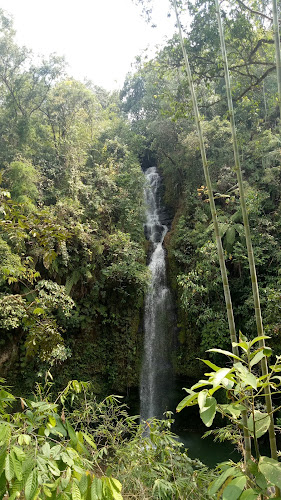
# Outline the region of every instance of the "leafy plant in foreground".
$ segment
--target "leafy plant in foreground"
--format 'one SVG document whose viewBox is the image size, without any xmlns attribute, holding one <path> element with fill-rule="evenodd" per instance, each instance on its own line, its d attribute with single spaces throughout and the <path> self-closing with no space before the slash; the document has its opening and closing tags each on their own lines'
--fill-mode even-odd
<svg viewBox="0 0 281 500">
<path fill-rule="evenodd" d="M 122 500 L 120 482 L 108 475 L 100 477 L 94 474 L 90 451 L 97 449 L 95 444 L 88 433 L 84 431 L 75 431 L 70 422 L 58 413 L 59 405 L 45 400 L 35 401 L 19 398 L 23 411 L 14 413 L 6 413 L 17 402 L 16 398 L 1 385 L 0 396 L 0 492 L 1 498 L 33 500 L 53 499 L 66 500 Z M 81 386 L 76 380 L 68 385 L 74 392 L 80 390 Z"/>
<path fill-rule="evenodd" d="M 227 97 L 233 144 L 235 167 L 239 189 L 241 210 L 242 211 L 249 266 L 251 279 L 255 313 L 257 332 L 260 339 L 259 343 L 261 350 L 265 345 L 263 335 L 263 326 L 260 302 L 259 290 L 254 256 L 248 215 L 241 168 L 239 154 L 233 106 L 230 79 L 224 35 L 220 12 L 219 1 L 215 0 L 221 45 L 223 59 Z M 272 399 L 269 385 L 264 386 L 265 395 L 265 399 L 268 415 L 270 420 L 270 424 L 268 428 L 271 452 L 272 459 L 277 459 L 277 449 L 272 410 Z M 261 360 L 262 375 L 266 378 L 268 371 L 267 360 L 264 355 Z M 278 490 L 278 495 L 281 493 Z M 280 55 L 278 61 L 280 62 Z"/>
<path fill-rule="evenodd" d="M 143 500 L 157 499 L 164 500 L 188 499 L 193 500 L 205 500 L 208 495 L 207 486 L 215 474 L 197 460 L 190 459 L 176 435 L 171 432 L 171 426 L 173 422 L 171 415 L 167 414 L 165 419 L 161 420 L 154 419 L 138 424 L 138 416 L 129 416 L 126 404 L 120 402 L 120 397 L 112 395 L 99 402 L 90 394 L 90 387 L 81 386 L 81 392 L 78 398 L 74 400 L 72 409 L 68 410 L 68 395 L 64 401 L 65 411 L 74 428 L 78 428 L 91 434 L 92 439 L 96 445 L 96 450 L 91 456 L 96 469 L 105 471 L 119 480 L 122 485 L 122 493 L 125 498 Z"/>
<path fill-rule="evenodd" d="M 271 423 L 271 417 L 260 402 L 264 395 L 264 389 L 270 385 L 273 392 L 278 394 L 281 381 L 280 373 L 281 369 L 281 357 L 277 356 L 275 364 L 270 366 L 270 373 L 266 376 L 257 376 L 256 371 L 257 365 L 262 359 L 271 355 L 271 349 L 267 347 L 255 347 L 260 341 L 270 338 L 267 336 L 257 337 L 250 341 L 241 334 L 240 342 L 235 345 L 242 351 L 242 356 L 237 356 L 231 352 L 218 349 L 210 349 L 209 351 L 223 354 L 235 361 L 232 367 L 220 367 L 208 360 L 202 360 L 212 371 L 205 374 L 207 378 L 199 381 L 189 389 L 185 389 L 188 394 L 178 405 L 177 411 L 181 411 L 184 407 L 198 404 L 201 418 L 203 422 L 207 427 L 211 426 L 217 412 L 228 418 L 233 426 L 237 429 L 243 429 L 245 424 L 241 417 L 244 411 L 247 415 L 246 427 L 254 444 L 256 458 L 251 457 L 244 466 L 243 462 L 236 464 L 229 462 L 220 465 L 220 476 L 210 485 L 209 492 L 211 496 L 216 494 L 216 498 L 230 499 L 234 500 L 257 499 L 264 495 L 268 498 L 275 497 L 275 488 L 281 488 L 281 464 L 276 460 L 260 454 L 258 439 L 266 433 Z M 214 395 L 219 389 L 224 389 L 229 403 L 220 405 Z M 275 408 L 274 413 L 281 408 Z"/>
</svg>

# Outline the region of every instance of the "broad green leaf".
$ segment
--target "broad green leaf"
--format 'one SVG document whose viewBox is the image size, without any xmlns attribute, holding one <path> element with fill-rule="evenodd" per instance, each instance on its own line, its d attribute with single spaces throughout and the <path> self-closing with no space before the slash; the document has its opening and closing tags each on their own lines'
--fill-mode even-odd
<svg viewBox="0 0 281 500">
<path fill-rule="evenodd" d="M 75 500 L 81 500 L 81 494 L 78 486 L 75 481 L 73 481 L 72 486 L 72 491 L 71 489 L 72 495 L 72 499 Z"/>
<path fill-rule="evenodd" d="M 224 483 L 229 477 L 233 476 L 235 477 L 237 473 L 237 468 L 233 467 L 229 467 L 221 474 L 220 474 L 218 478 L 212 482 L 209 488 L 209 492 L 210 496 L 213 496 L 221 487 Z"/>
<path fill-rule="evenodd" d="M 88 482 L 87 475 L 85 474 L 83 474 L 79 482 L 79 488 L 82 496 L 83 495 L 86 493 L 88 486 Z"/>
<path fill-rule="evenodd" d="M 207 397 L 204 408 L 200 411 L 200 416 L 203 422 L 207 427 L 211 426 L 216 413 L 216 399 L 212 397 Z"/>
<path fill-rule="evenodd" d="M 260 412 L 261 411 L 255 411 L 254 413 L 255 421 L 255 425 L 256 437 L 259 438 L 266 433 L 270 425 L 270 418 L 268 414 Z M 250 431 L 253 436 L 254 430 L 254 425 L 253 416 L 252 413 L 248 419 L 248 428 Z"/>
<path fill-rule="evenodd" d="M 251 367 L 260 362 L 261 360 L 265 355 L 263 351 L 264 350 L 261 350 L 257 352 L 251 360 L 250 363 L 250 367 Z"/>
<path fill-rule="evenodd" d="M 263 336 L 259 336 L 254 338 L 250 343 L 250 347 L 252 347 L 255 343 L 260 341 L 261 340 L 269 339 L 272 337 L 264 335 Z"/>
<path fill-rule="evenodd" d="M 107 484 L 112 495 L 114 500 L 123 500 L 121 493 L 122 487 L 121 483 L 116 479 L 107 477 L 106 480 Z"/>
<path fill-rule="evenodd" d="M 272 355 L 272 349 L 269 347 L 265 347 L 263 350 L 264 355 L 268 357 Z"/>
<path fill-rule="evenodd" d="M 7 402 L 11 403 L 11 402 L 15 401 L 15 397 L 10 393 L 3 389 L 0 389 L 0 402 Z"/>
<path fill-rule="evenodd" d="M 33 314 L 37 315 L 41 315 L 45 313 L 45 310 L 44 309 L 40 307 L 36 307 L 32 312 L 33 312 Z"/>
<path fill-rule="evenodd" d="M 37 471 L 35 470 L 33 470 L 28 477 L 25 486 L 25 496 L 26 500 L 31 500 L 33 497 L 37 488 Z"/>
<path fill-rule="evenodd" d="M 194 393 L 190 395 L 185 397 L 178 405 L 176 409 L 177 412 L 179 412 L 184 408 L 187 406 L 191 406 L 191 402 L 193 406 L 195 403 L 196 405 L 198 393 L 194 392 Z M 194 400 L 196 399 L 196 401 L 194 404 Z"/>
<path fill-rule="evenodd" d="M 12 450 L 15 454 L 20 462 L 22 462 L 24 460 L 26 456 L 23 450 L 21 450 L 23 449 L 16 446 L 13 446 Z"/>
<path fill-rule="evenodd" d="M 266 478 L 269 481 L 274 485 L 275 485 L 280 488 L 281 488 L 281 463 L 280 463 L 273 459 L 265 456 L 261 456 L 259 462 L 259 469 Z"/>
<path fill-rule="evenodd" d="M 103 484 L 101 479 L 96 477 L 94 477 L 92 482 L 91 489 L 91 500 L 102 500 L 103 492 Z"/>
<path fill-rule="evenodd" d="M 120 482 L 117 480 L 111 477 L 104 477 L 103 480 L 104 484 L 103 491 L 103 498 L 110 498 L 113 500 L 123 500 L 121 493 L 122 486 Z"/>
<path fill-rule="evenodd" d="M 62 447 L 59 445 L 54 445 L 56 446 L 52 446 L 52 448 L 50 450 L 50 457 L 54 459 L 55 460 L 57 460 L 62 450 Z"/>
<path fill-rule="evenodd" d="M 228 389 L 232 388 L 234 384 L 234 382 L 230 380 L 226 379 L 226 377 L 229 373 L 233 371 L 233 368 L 222 368 L 216 372 L 212 380 L 213 386 L 214 387 L 216 387 L 220 385 L 221 384 Z"/>
<path fill-rule="evenodd" d="M 6 454 L 5 465 L 5 475 L 8 482 L 9 480 L 9 482 L 13 479 L 15 475 L 13 462 L 11 457 L 9 453 L 7 456 Z"/>
<path fill-rule="evenodd" d="M 207 380 L 199 380 L 198 382 L 191 387 L 191 390 L 197 389 L 202 387 L 206 387 L 204 386 L 208 385 L 212 386 L 212 383 Z"/>
<path fill-rule="evenodd" d="M 239 376 L 243 383 L 247 385 L 250 385 L 252 388 L 257 389 L 257 383 L 258 379 L 250 372 L 246 366 L 241 363 L 236 363 L 234 367 L 239 373 Z"/>
<path fill-rule="evenodd" d="M 33 469 L 34 467 L 34 460 L 31 456 L 27 457 L 25 461 L 23 462 L 22 467 L 24 479 L 28 479 L 27 478 Z"/>
<path fill-rule="evenodd" d="M 72 386 L 74 390 L 76 393 L 80 393 L 81 391 L 81 385 L 77 380 L 73 380 L 72 382 Z"/>
<path fill-rule="evenodd" d="M 78 440 L 77 436 L 75 431 L 68 421 L 66 421 L 66 425 L 69 436 L 71 440 L 74 444 L 75 445 L 77 444 Z"/>
<path fill-rule="evenodd" d="M 110 481 L 112 485 L 113 489 L 114 489 L 118 492 L 120 493 L 122 489 L 122 484 L 117 479 L 110 477 L 112 478 L 109 478 Z"/>
<path fill-rule="evenodd" d="M 257 486 L 262 489 L 266 489 L 267 485 L 267 481 L 265 477 L 262 473 L 263 472 L 258 471 L 255 475 L 255 478 Z"/>
<path fill-rule="evenodd" d="M 1 476 L 4 469 L 5 462 L 7 454 L 7 450 L 6 446 L 2 446 L 0 449 L 0 476 Z"/>
<path fill-rule="evenodd" d="M 235 226 L 236 231 L 238 232 L 239 236 L 243 236 L 244 238 L 245 234 L 245 230 L 243 224 L 236 223 Z"/>
<path fill-rule="evenodd" d="M 72 467 L 74 463 L 73 459 L 67 454 L 68 453 L 63 452 L 62 451 L 61 456 L 62 461 L 70 467 Z"/>
<path fill-rule="evenodd" d="M 240 476 L 233 479 L 226 487 L 223 492 L 222 499 L 223 500 L 237 500 L 240 496 L 246 484 L 247 480 L 248 479 L 244 476 Z"/>
<path fill-rule="evenodd" d="M 206 351 L 209 352 L 215 352 L 220 353 L 233 358 L 238 360 L 242 362 L 243 360 L 239 357 L 232 353 L 232 352 L 220 349 L 213 348 Z"/>
<path fill-rule="evenodd" d="M 278 364 L 274 365 L 270 365 L 270 369 L 274 371 L 275 372 L 280 372 L 281 370 L 281 364 Z"/>
<path fill-rule="evenodd" d="M 232 346 L 234 347 L 238 347 L 242 348 L 245 352 L 247 352 L 249 348 L 249 343 L 244 341 L 242 342 L 232 342 Z"/>
<path fill-rule="evenodd" d="M 257 377 L 256 377 L 251 373 L 250 372 L 246 374 L 245 375 L 241 373 L 241 375 L 240 373 L 241 378 L 245 384 L 245 385 L 249 385 L 251 387 L 255 389 L 257 389 Z"/>
<path fill-rule="evenodd" d="M 54 461 L 48 461 L 48 463 L 47 464 L 50 471 L 53 475 L 59 477 L 61 473 L 56 464 Z"/>
<path fill-rule="evenodd" d="M 0 498 L 3 498 L 5 493 L 6 493 L 7 487 L 7 483 L 5 475 L 5 473 L 3 472 L 0 477 Z"/>
<path fill-rule="evenodd" d="M 209 360 L 205 360 L 200 358 L 197 358 L 201 361 L 211 368 L 211 369 L 215 371 L 215 372 L 221 369 L 221 367 L 219 367 L 210 361 Z"/>
<path fill-rule="evenodd" d="M 239 500 L 256 500 L 259 496 L 259 491 L 251 488 L 249 488 L 242 492 L 242 494 L 239 498 Z"/>
<path fill-rule="evenodd" d="M 97 447 L 93 440 L 92 439 L 89 435 L 90 434 L 88 434 L 84 432 L 83 435 L 86 442 L 94 449 L 98 448 Z"/>
<path fill-rule="evenodd" d="M 19 462 L 14 452 L 12 451 L 10 454 L 13 464 L 15 474 L 16 478 L 20 481 L 22 480 L 22 467 L 21 462 Z"/>
<path fill-rule="evenodd" d="M 18 438 L 18 442 L 21 446 L 22 445 L 24 444 L 29 445 L 31 441 L 31 436 L 26 434 L 21 434 Z"/>
<path fill-rule="evenodd" d="M 41 449 L 42 452 L 45 457 L 48 458 L 50 457 L 50 453 L 51 451 L 49 443 L 45 442 Z"/>
<path fill-rule="evenodd" d="M 232 247 L 234 243 L 235 239 L 235 235 L 236 233 L 235 228 L 234 226 L 230 226 L 227 230 L 225 234 L 225 238 L 228 245 Z"/>
<path fill-rule="evenodd" d="M 11 434 L 10 426 L 4 423 L 0 425 L 0 445 L 2 445 L 6 443 L 10 438 Z"/>
<path fill-rule="evenodd" d="M 80 430 L 78 433 L 77 431 L 77 444 L 75 448 L 78 452 L 80 454 L 84 453 L 85 454 L 89 454 L 88 450 L 87 449 L 83 443 L 83 434 Z"/>
<path fill-rule="evenodd" d="M 63 489 L 66 489 L 68 485 L 71 478 L 71 469 L 69 466 L 66 471 L 66 473 L 65 477 L 61 477 L 61 484 Z"/>
<path fill-rule="evenodd" d="M 229 224 L 228 223 L 224 223 L 220 222 L 219 225 L 219 230 L 221 239 L 225 234 L 229 227 Z"/>
<path fill-rule="evenodd" d="M 229 414 L 235 417 L 235 418 L 239 417 L 241 413 L 245 408 L 243 405 L 237 404 L 224 404 L 220 405 L 220 407 L 224 412 Z"/>
<path fill-rule="evenodd" d="M 52 493 L 46 485 L 43 485 L 43 489 L 44 493 L 48 499 L 49 498 L 52 496 Z"/>
<path fill-rule="evenodd" d="M 205 389 L 199 393 L 198 396 L 198 405 L 200 409 L 200 411 L 202 411 L 205 405 L 207 397 L 208 397 L 208 391 L 209 390 Z"/>
<path fill-rule="evenodd" d="M 56 420 L 53 416 L 49 416 L 49 422 L 53 428 L 54 427 L 56 426 Z"/>
<path fill-rule="evenodd" d="M 56 426 L 52 428 L 52 434 L 58 434 L 58 435 L 66 437 L 67 436 L 67 432 L 62 422 L 61 421 L 60 417 L 57 415 L 56 417 L 55 415 L 56 421 Z"/>
</svg>

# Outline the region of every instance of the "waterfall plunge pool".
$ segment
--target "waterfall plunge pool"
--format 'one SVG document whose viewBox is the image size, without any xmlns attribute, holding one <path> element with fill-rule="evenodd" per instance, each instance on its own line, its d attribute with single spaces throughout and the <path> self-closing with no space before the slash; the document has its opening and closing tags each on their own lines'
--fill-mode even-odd
<svg viewBox="0 0 281 500">
<path fill-rule="evenodd" d="M 203 433 L 195 430 L 187 430 L 177 433 L 179 442 L 182 442 L 190 458 L 194 459 L 198 459 L 208 467 L 213 468 L 219 463 L 228 460 L 232 460 L 237 463 L 241 459 L 241 455 L 229 441 L 221 442 L 215 442 L 212 436 L 209 436 L 203 439 L 202 437 Z"/>
</svg>

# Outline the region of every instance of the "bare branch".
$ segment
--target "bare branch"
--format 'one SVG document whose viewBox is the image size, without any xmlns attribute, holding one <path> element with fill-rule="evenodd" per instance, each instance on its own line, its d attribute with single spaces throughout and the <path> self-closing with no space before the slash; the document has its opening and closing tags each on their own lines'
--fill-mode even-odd
<svg viewBox="0 0 281 500">
<path fill-rule="evenodd" d="M 257 43 L 253 50 L 251 52 L 249 56 L 250 61 L 251 60 L 253 56 L 257 51 L 263 43 L 272 44 L 274 44 L 274 40 L 272 39 L 259 39 Z"/>
<path fill-rule="evenodd" d="M 267 69 L 267 70 L 262 76 L 258 78 L 254 84 L 250 85 L 238 96 L 234 98 L 233 97 L 233 101 L 238 101 L 249 91 L 261 83 L 271 72 L 276 70 L 276 66 L 272 66 L 272 67 Z"/>
<path fill-rule="evenodd" d="M 259 11 L 252 9 L 248 6 L 241 0 L 236 0 L 238 4 L 253 14 L 258 15 L 272 22 L 273 19 L 265 14 Z"/>
</svg>

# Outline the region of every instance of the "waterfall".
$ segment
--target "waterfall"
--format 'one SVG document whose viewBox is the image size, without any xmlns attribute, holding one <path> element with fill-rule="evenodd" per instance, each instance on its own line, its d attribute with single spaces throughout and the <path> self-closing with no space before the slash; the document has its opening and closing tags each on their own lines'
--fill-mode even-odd
<svg viewBox="0 0 281 500">
<path fill-rule="evenodd" d="M 171 346 L 173 327 L 173 315 L 171 294 L 167 286 L 165 255 L 163 244 L 164 238 L 168 230 L 167 226 L 161 223 L 161 207 L 159 194 L 160 178 L 155 167 L 150 167 L 145 171 L 146 181 L 145 196 L 147 211 L 145 230 L 146 237 L 151 243 L 152 251 L 149 264 L 151 279 L 145 300 L 144 321 L 144 351 L 141 376 L 140 401 L 140 408 L 141 420 L 146 420 L 153 417 L 162 418 L 163 412 L 169 409 L 169 399 L 171 392 L 171 386 L 173 378 L 171 359 Z"/>
</svg>

